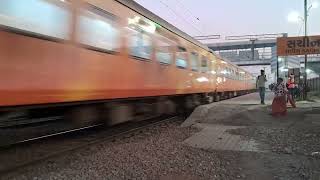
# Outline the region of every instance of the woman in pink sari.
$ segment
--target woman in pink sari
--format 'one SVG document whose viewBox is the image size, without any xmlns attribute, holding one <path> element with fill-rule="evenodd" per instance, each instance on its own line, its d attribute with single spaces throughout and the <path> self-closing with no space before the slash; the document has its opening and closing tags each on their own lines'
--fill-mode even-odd
<svg viewBox="0 0 320 180">
<path fill-rule="evenodd" d="M 278 78 L 277 80 L 277 84 L 274 86 L 273 90 L 275 94 L 275 96 L 272 103 L 272 115 L 275 116 L 282 115 L 280 116 L 285 116 L 287 112 L 286 99 L 286 95 L 288 91 L 285 84 L 284 83 L 282 78 Z"/>
<path fill-rule="evenodd" d="M 287 98 L 289 99 L 287 99 L 293 108 L 296 108 L 296 105 L 293 97 L 294 97 L 295 84 L 294 81 L 294 76 L 295 75 L 291 74 L 288 79 L 287 86 L 288 91 Z"/>
</svg>

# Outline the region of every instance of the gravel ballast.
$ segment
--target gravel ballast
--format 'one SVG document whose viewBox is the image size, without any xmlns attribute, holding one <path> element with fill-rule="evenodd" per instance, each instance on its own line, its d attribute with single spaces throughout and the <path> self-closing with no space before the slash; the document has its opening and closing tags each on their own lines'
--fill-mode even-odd
<svg viewBox="0 0 320 180">
<path fill-rule="evenodd" d="M 245 176 L 241 174 L 241 170 L 236 166 L 237 160 L 235 153 L 231 152 L 211 152 L 199 149 L 189 147 L 183 144 L 183 140 L 190 136 L 198 130 L 190 128 L 181 128 L 179 122 L 170 122 L 132 134 L 120 137 L 112 142 L 105 142 L 79 151 L 74 153 L 61 156 L 55 159 L 51 159 L 32 167 L 29 167 L 17 173 L 10 174 L 2 178 L 11 179 L 175 179 L 179 178 L 184 179 L 240 179 Z"/>
</svg>

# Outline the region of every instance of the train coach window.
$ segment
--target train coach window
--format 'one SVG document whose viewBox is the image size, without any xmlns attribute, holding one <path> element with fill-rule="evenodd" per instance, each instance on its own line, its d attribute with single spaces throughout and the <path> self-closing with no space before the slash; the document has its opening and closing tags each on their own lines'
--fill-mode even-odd
<svg viewBox="0 0 320 180">
<path fill-rule="evenodd" d="M 88 9 L 84 9 L 79 17 L 78 26 L 78 31 L 77 33 L 80 43 L 101 49 L 110 51 L 114 51 L 119 48 L 119 42 L 118 44 L 119 34 L 118 30 L 116 27 L 116 17 L 109 13 L 95 8 L 90 6 Z"/>
<path fill-rule="evenodd" d="M 171 64 L 172 58 L 172 53 L 170 49 L 170 44 L 164 41 L 159 41 L 158 43 L 158 47 L 156 53 L 157 60 L 161 63 L 166 64 Z"/>
<path fill-rule="evenodd" d="M 177 47 L 176 58 L 176 66 L 179 68 L 186 69 L 187 67 L 187 52 L 185 48 L 181 47 Z"/>
<path fill-rule="evenodd" d="M 228 74 L 227 72 L 228 78 L 232 79 L 232 69 L 230 68 L 228 68 Z"/>
<path fill-rule="evenodd" d="M 196 71 L 200 70 L 199 69 L 198 62 L 199 61 L 198 58 L 198 54 L 194 52 L 192 52 L 191 55 L 191 60 L 190 58 L 191 62 L 190 60 L 191 70 Z"/>
<path fill-rule="evenodd" d="M 240 73 L 238 72 L 236 72 L 236 78 L 234 79 L 239 80 L 240 80 Z"/>
<path fill-rule="evenodd" d="M 69 39 L 69 23 L 71 15 L 68 9 L 68 1 L 54 0 L 15 0 L 0 0 L 0 25 L 16 29 L 47 36 L 63 39 Z"/>
<path fill-rule="evenodd" d="M 205 73 L 208 72 L 209 68 L 208 65 L 208 61 L 206 57 L 204 56 L 202 56 L 201 65 L 201 72 Z"/>
<path fill-rule="evenodd" d="M 231 67 L 230 72 L 230 78 L 233 79 L 234 78 L 233 69 Z"/>
<path fill-rule="evenodd" d="M 225 77 L 229 77 L 230 73 L 229 75 L 230 71 L 229 73 L 229 68 L 227 67 L 225 67 L 224 71 Z"/>
<path fill-rule="evenodd" d="M 136 30 L 132 29 L 131 33 L 129 37 L 129 45 L 130 55 L 132 55 L 132 56 L 144 59 L 151 59 L 152 51 L 152 42 L 150 37 L 147 33 L 143 31 L 138 29 Z"/>
</svg>

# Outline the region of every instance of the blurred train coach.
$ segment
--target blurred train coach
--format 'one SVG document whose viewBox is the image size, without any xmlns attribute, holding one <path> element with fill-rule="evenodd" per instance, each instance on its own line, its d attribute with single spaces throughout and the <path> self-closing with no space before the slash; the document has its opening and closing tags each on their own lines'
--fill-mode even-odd
<svg viewBox="0 0 320 180">
<path fill-rule="evenodd" d="M 131 0 L 23 0 L 0 0 L 0 122 L 4 122 L 37 117 L 48 116 L 63 112 L 71 120 L 82 123 L 91 123 L 99 120 L 103 120 L 110 124 L 114 124 L 132 120 L 137 116 L 143 114 L 168 114 L 173 113 L 182 108 L 191 108 L 203 103 L 207 103 L 244 94 L 255 88 L 253 77 L 249 73 L 214 54 L 207 47 Z"/>
</svg>

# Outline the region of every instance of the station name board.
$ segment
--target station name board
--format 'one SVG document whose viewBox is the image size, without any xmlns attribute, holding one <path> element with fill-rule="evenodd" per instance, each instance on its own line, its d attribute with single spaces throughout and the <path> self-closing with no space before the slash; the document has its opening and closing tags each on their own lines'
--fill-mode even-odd
<svg viewBox="0 0 320 180">
<path fill-rule="evenodd" d="M 310 36 L 304 37 L 306 36 L 302 36 L 300 37 L 282 37 L 277 39 L 277 55 L 280 56 L 286 56 L 299 55 L 316 54 L 320 54 L 320 36 Z"/>
</svg>

